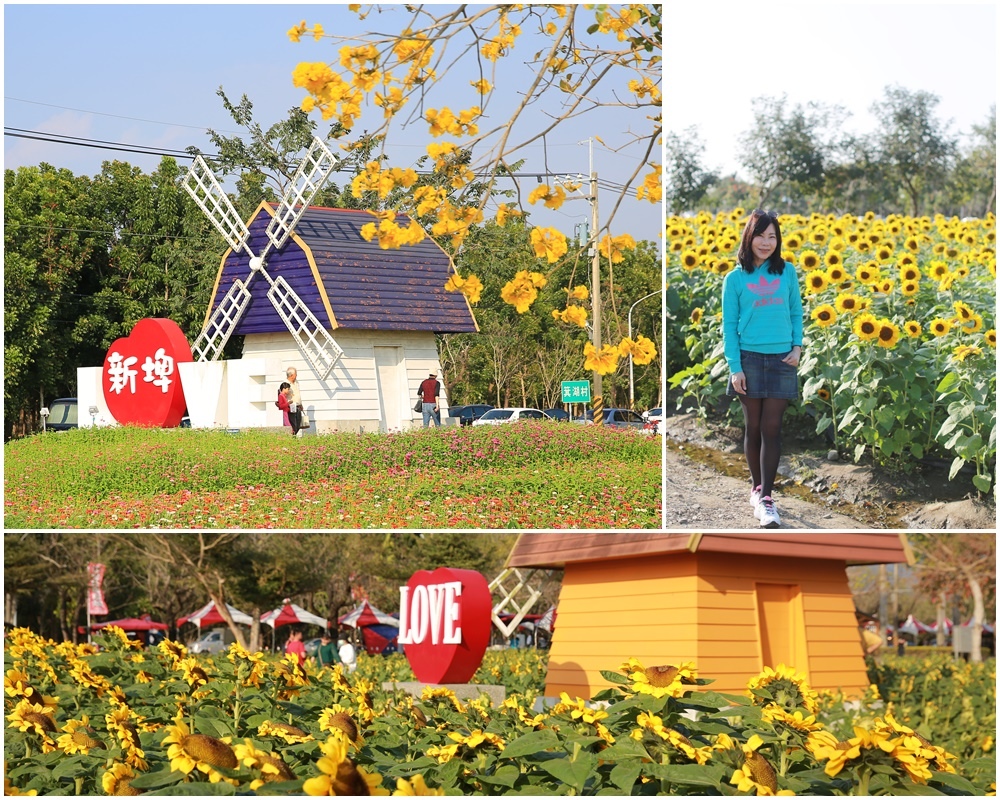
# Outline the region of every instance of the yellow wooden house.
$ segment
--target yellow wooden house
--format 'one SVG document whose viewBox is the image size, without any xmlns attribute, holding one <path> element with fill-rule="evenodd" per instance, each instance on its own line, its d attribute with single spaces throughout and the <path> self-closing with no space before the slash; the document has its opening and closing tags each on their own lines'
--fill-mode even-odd
<svg viewBox="0 0 1000 800">
<path fill-rule="evenodd" d="M 904 533 L 768 533 L 641 533 L 521 534 L 508 559 L 508 566 L 560 568 L 564 570 L 548 667 L 546 695 L 557 696 L 563 691 L 586 699 L 609 685 L 599 671 L 616 670 L 633 655 L 648 666 L 694 661 L 700 677 L 715 678 L 714 691 L 744 692 L 748 680 L 765 666 L 790 665 L 804 673 L 813 689 L 839 689 L 857 695 L 869 686 L 846 568 L 850 565 L 914 562 Z"/>
</svg>

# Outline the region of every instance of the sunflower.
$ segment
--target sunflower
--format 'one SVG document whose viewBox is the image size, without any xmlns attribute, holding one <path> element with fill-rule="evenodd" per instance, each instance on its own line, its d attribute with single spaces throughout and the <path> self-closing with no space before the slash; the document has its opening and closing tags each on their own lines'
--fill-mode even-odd
<svg viewBox="0 0 1000 800">
<path fill-rule="evenodd" d="M 996 348 L 996 331 L 994 327 L 984 333 L 983 337 L 986 344 L 991 347 Z"/>
<path fill-rule="evenodd" d="M 666 696 L 681 697 L 696 680 L 696 668 L 692 662 L 684 662 L 678 667 L 667 665 L 646 668 L 634 657 L 620 667 L 631 680 L 633 692 L 648 694 L 658 698 Z"/>
<path fill-rule="evenodd" d="M 238 762 L 259 773 L 260 777 L 251 782 L 250 788 L 255 791 L 264 784 L 273 782 L 295 780 L 295 775 L 283 760 L 280 755 L 266 752 L 255 747 L 251 740 L 244 740 L 244 744 L 236 744 L 233 749 Z"/>
<path fill-rule="evenodd" d="M 734 265 L 731 260 L 723 259 L 718 259 L 713 262 L 711 270 L 722 277 L 733 270 Z"/>
<path fill-rule="evenodd" d="M 952 359 L 959 362 L 963 362 L 970 356 L 982 355 L 982 350 L 980 347 L 965 345 L 960 345 L 952 351 Z"/>
<path fill-rule="evenodd" d="M 809 271 L 817 269 L 820 265 L 821 261 L 818 253 L 813 250 L 804 250 L 799 257 L 799 263 L 803 270 Z"/>
<path fill-rule="evenodd" d="M 953 305 L 955 312 L 956 320 L 967 321 L 972 319 L 975 312 L 969 305 L 961 301 L 955 301 Z"/>
<path fill-rule="evenodd" d="M 939 281 L 949 274 L 950 270 L 946 262 L 940 261 L 931 261 L 928 270 L 928 275 L 935 280 Z"/>
<path fill-rule="evenodd" d="M 57 748 L 56 743 L 49 734 L 57 732 L 57 727 L 53 717 L 54 709 L 23 699 L 17 703 L 12 712 L 7 715 L 8 726 L 15 728 L 22 732 L 33 732 L 41 738 L 41 748 L 43 753 L 54 752 Z"/>
<path fill-rule="evenodd" d="M 947 245 L 943 242 L 939 242 L 934 244 L 932 248 L 932 253 L 935 255 L 940 256 L 944 255 Z"/>
<path fill-rule="evenodd" d="M 704 313 L 704 308 L 698 307 L 693 309 L 690 316 L 690 320 L 692 324 L 696 325 L 700 322 L 702 318 Z"/>
<path fill-rule="evenodd" d="M 130 783 L 136 776 L 135 772 L 128 764 L 114 763 L 111 769 L 104 772 L 101 782 L 105 795 L 112 796 L 136 796 L 142 794 L 139 790 L 132 788 Z"/>
<path fill-rule="evenodd" d="M 748 694 L 756 706 L 774 703 L 790 712 L 801 707 L 814 714 L 818 709 L 816 692 L 810 688 L 804 675 L 783 663 L 774 668 L 768 667 L 748 682 Z M 753 690 L 762 690 L 772 695 L 770 699 L 758 695 Z"/>
<path fill-rule="evenodd" d="M 876 338 L 879 333 L 879 323 L 875 316 L 866 312 L 858 315 L 853 326 L 853 332 L 863 341 L 869 341 Z"/>
<path fill-rule="evenodd" d="M 839 284 L 846 280 L 847 274 L 841 265 L 828 267 L 826 271 L 826 275 L 831 284 Z"/>
<path fill-rule="evenodd" d="M 855 736 L 845 741 L 840 741 L 830 732 L 823 730 L 814 731 L 810 733 L 806 742 L 806 749 L 819 761 L 828 761 L 823 771 L 830 777 L 836 777 L 848 762 L 860 758 L 862 749 L 871 746 L 871 740 L 864 728 L 854 727 Z"/>
<path fill-rule="evenodd" d="M 903 295 L 908 297 L 916 294 L 919 290 L 919 283 L 916 281 L 907 281 L 902 282 L 900 285 L 900 290 Z"/>
<path fill-rule="evenodd" d="M 689 739 L 678 731 L 665 726 L 661 718 L 653 714 L 643 712 L 638 715 L 637 723 L 640 727 L 632 731 L 631 737 L 638 741 L 642 740 L 644 731 L 650 731 L 662 740 L 667 742 L 693 762 L 702 765 L 711 759 L 714 747 L 710 746 L 695 747 Z"/>
<path fill-rule="evenodd" d="M 777 776 L 773 767 L 757 750 L 763 745 L 763 741 L 759 735 L 755 734 L 741 748 L 743 752 L 744 762 L 742 767 L 734 772 L 729 782 L 737 786 L 737 790 L 741 792 L 748 792 L 752 790 L 759 796 L 794 795 L 790 790 L 777 790 Z"/>
<path fill-rule="evenodd" d="M 199 734 L 192 734 L 179 711 L 172 726 L 167 726 L 167 737 L 162 740 L 161 745 L 169 744 L 168 755 L 171 771 L 178 771 L 187 775 L 196 770 L 207 775 L 211 784 L 224 781 L 238 786 L 238 780 L 225 778 L 216 768 L 237 769 L 238 763 L 234 751 L 227 743 L 210 736 Z"/>
<path fill-rule="evenodd" d="M 866 285 L 872 284 L 881 279 L 881 273 L 879 267 L 872 262 L 858 266 L 855 272 L 855 276 L 859 282 Z"/>
<path fill-rule="evenodd" d="M 893 253 L 893 248 L 884 243 L 875 248 L 875 256 L 878 262 L 885 263 L 892 259 Z"/>
<path fill-rule="evenodd" d="M 817 397 L 821 400 L 825 401 L 829 401 L 831 397 L 830 391 L 825 388 L 819 388 L 817 391 Z"/>
<path fill-rule="evenodd" d="M 841 267 L 843 264 L 843 259 L 840 253 L 834 250 L 828 250 L 824 258 L 824 262 L 828 268 L 833 267 Z"/>
<path fill-rule="evenodd" d="M 347 709 L 338 704 L 322 710 L 319 719 L 320 730 L 325 731 L 342 733 L 351 742 L 360 746 L 361 740 L 358 726 Z"/>
<path fill-rule="evenodd" d="M 914 338 L 920 337 L 922 333 L 922 328 L 919 322 L 912 320 L 904 322 L 903 329 L 907 336 Z"/>
<path fill-rule="evenodd" d="M 827 241 L 828 235 L 827 230 L 821 227 L 815 227 L 809 233 L 809 239 L 812 244 L 821 245 Z"/>
<path fill-rule="evenodd" d="M 918 267 L 914 265 L 909 265 L 904 267 L 901 267 L 899 276 L 901 281 L 910 281 L 914 282 L 919 281 L 921 277 L 921 273 Z"/>
<path fill-rule="evenodd" d="M 64 734 L 57 739 L 57 746 L 64 752 L 70 755 L 79 754 L 87 755 L 93 749 L 107 749 L 104 743 L 92 735 L 96 733 L 89 723 L 89 718 L 86 714 L 79 720 L 69 720 L 63 727 Z"/>
<path fill-rule="evenodd" d="M 342 796 L 347 795 L 358 796 L 379 795 L 388 796 L 388 790 L 381 788 L 382 777 L 376 773 L 369 774 L 347 757 L 347 744 L 338 738 L 334 737 L 319 745 L 323 755 L 316 763 L 321 775 L 305 780 L 302 789 L 308 796 Z"/>
<path fill-rule="evenodd" d="M 837 318 L 837 313 L 833 306 L 826 304 L 822 304 L 811 311 L 811 317 L 815 322 L 822 327 L 826 327 L 835 323 Z"/>
<path fill-rule="evenodd" d="M 681 257 L 681 264 L 685 270 L 692 271 L 698 266 L 699 260 L 697 252 L 693 250 L 686 250 Z"/>
<path fill-rule="evenodd" d="M 4 692 L 10 697 L 23 699 L 54 709 L 58 706 L 58 700 L 55 696 L 44 696 L 30 684 L 30 675 L 15 668 L 7 671 L 4 678 Z"/>
<path fill-rule="evenodd" d="M 806 275 L 805 282 L 807 291 L 811 294 L 815 294 L 824 290 L 828 285 L 828 280 L 825 272 L 818 269 L 814 269 Z"/>
<path fill-rule="evenodd" d="M 775 704 L 771 704 L 764 707 L 762 711 L 762 716 L 764 720 L 773 724 L 780 723 L 799 731 L 806 732 L 822 729 L 822 723 L 818 723 L 814 714 L 804 714 L 800 709 L 790 713 Z"/>
<path fill-rule="evenodd" d="M 983 319 L 981 315 L 974 311 L 971 319 L 958 322 L 961 331 L 968 334 L 977 333 L 983 329 Z"/>
<path fill-rule="evenodd" d="M 803 242 L 800 234 L 796 232 L 797 233 L 792 233 L 785 237 L 783 241 L 785 246 L 791 250 L 797 250 L 802 246 Z"/>
<path fill-rule="evenodd" d="M 877 336 L 879 346 L 888 349 L 895 347 L 899 340 L 900 336 L 900 330 L 892 321 L 887 318 L 878 319 L 878 331 Z"/>
<path fill-rule="evenodd" d="M 279 722 L 274 722 L 266 720 L 258 726 L 257 732 L 259 736 L 267 736 L 276 737 L 282 739 L 286 742 L 292 744 L 310 741 L 313 739 L 312 735 L 297 727 Z"/>
<path fill-rule="evenodd" d="M 862 309 L 861 298 L 854 294 L 848 293 L 838 295 L 835 301 L 836 310 L 840 313 L 854 313 Z"/>
<path fill-rule="evenodd" d="M 397 778 L 397 789 L 393 792 L 393 796 L 444 796 L 446 791 L 442 788 L 434 788 L 428 787 L 422 775 L 417 773 L 409 780 L 401 778 Z"/>
<path fill-rule="evenodd" d="M 930 322 L 929 327 L 931 333 L 936 337 L 940 337 L 945 335 L 950 331 L 952 323 L 951 320 L 940 318 L 935 318 Z"/>
<path fill-rule="evenodd" d="M 864 239 L 860 239 L 854 243 L 854 247 L 857 252 L 864 254 L 866 254 L 870 252 L 872 248 L 872 244 L 867 240 Z"/>
</svg>

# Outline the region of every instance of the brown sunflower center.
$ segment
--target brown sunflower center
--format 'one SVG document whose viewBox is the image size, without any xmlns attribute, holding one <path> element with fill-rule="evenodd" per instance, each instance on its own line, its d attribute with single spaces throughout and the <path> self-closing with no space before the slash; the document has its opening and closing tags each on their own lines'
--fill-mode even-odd
<svg viewBox="0 0 1000 800">
<path fill-rule="evenodd" d="M 644 673 L 650 685 L 654 687 L 661 688 L 669 686 L 674 680 L 679 671 L 677 667 L 666 665 L 645 668 Z"/>
<path fill-rule="evenodd" d="M 184 738 L 181 744 L 184 750 L 198 761 L 204 762 L 216 767 L 223 767 L 229 769 L 234 769 L 238 766 L 238 762 L 232 749 L 222 741 L 209 736 L 198 734 L 193 734 Z"/>
</svg>

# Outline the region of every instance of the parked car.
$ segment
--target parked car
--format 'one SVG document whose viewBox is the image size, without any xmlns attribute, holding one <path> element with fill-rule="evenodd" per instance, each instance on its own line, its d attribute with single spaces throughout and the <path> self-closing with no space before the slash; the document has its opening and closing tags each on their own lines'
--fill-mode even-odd
<svg viewBox="0 0 1000 800">
<path fill-rule="evenodd" d="M 559 422 L 569 421 L 570 417 L 569 413 L 562 409 L 550 408 L 552 409 L 547 409 L 542 412 L 552 419 Z"/>
<path fill-rule="evenodd" d="M 550 419 L 545 413 L 538 409 L 524 408 L 496 408 L 488 411 L 481 417 L 472 423 L 475 426 L 500 424 L 518 421 L 527 419 L 544 420 Z"/>
<path fill-rule="evenodd" d="M 230 628 L 225 628 L 216 628 L 207 632 L 192 644 L 189 649 L 191 653 L 219 653 L 225 650 L 236 640 Z"/>
<path fill-rule="evenodd" d="M 487 412 L 495 408 L 491 405 L 487 404 L 469 404 L 471 405 L 454 406 L 449 409 L 449 417 L 459 417 L 461 426 L 468 426 L 473 424 L 475 420 L 479 419 Z"/>
<path fill-rule="evenodd" d="M 628 409 L 614 408 L 605 408 L 603 411 L 602 424 L 617 428 L 634 428 L 640 431 L 644 425 L 642 417 L 638 413 Z M 585 418 L 579 419 L 573 421 L 585 424 L 593 424 L 593 413 L 592 409 L 588 409 L 585 413 Z"/>
<path fill-rule="evenodd" d="M 57 398 L 49 406 L 49 415 L 46 421 L 45 429 L 60 432 L 78 428 L 78 405 L 77 398 Z"/>
</svg>

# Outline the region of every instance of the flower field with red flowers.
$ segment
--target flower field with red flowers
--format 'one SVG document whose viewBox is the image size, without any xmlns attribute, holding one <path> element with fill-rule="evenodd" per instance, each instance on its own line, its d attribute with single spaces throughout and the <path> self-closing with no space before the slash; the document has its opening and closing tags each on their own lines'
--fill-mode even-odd
<svg viewBox="0 0 1000 800">
<path fill-rule="evenodd" d="M 235 434 L 202 430 L 82 429 L 10 442 L 5 445 L 5 523 L 7 528 L 238 528 L 256 529 L 469 528 L 649 528 L 661 525 L 661 438 L 594 426 L 548 423 L 526 423 L 514 426 L 420 430 L 397 434 L 333 434 L 298 440 L 285 435 L 254 431 Z"/>
</svg>

